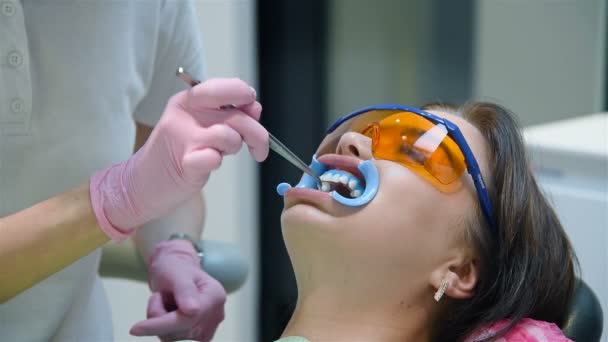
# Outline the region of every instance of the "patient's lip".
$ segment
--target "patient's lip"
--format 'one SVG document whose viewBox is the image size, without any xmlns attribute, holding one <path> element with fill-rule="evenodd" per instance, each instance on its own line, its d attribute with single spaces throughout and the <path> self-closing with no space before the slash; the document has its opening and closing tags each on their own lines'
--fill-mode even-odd
<svg viewBox="0 0 608 342">
<path fill-rule="evenodd" d="M 297 204 L 309 204 L 313 205 L 317 204 L 322 205 L 330 205 L 333 200 L 330 193 L 324 192 L 314 189 L 294 187 L 286 191 L 284 198 L 285 210 Z"/>
<path fill-rule="evenodd" d="M 348 156 L 336 154 L 326 154 L 318 157 L 317 159 L 320 163 L 324 164 L 330 169 L 338 169 L 349 172 L 361 180 L 365 181 L 364 177 L 358 167 L 362 160 L 356 157 L 352 156 Z"/>
</svg>

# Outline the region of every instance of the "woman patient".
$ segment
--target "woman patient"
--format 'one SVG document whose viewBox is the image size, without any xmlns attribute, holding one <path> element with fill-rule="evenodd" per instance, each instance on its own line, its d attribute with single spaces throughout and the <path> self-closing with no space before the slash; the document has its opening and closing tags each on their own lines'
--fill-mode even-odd
<svg viewBox="0 0 608 342">
<path fill-rule="evenodd" d="M 435 104 L 419 109 L 393 105 L 369 107 L 347 115 L 332 126 L 317 152 L 317 170 L 325 171 L 320 191 L 304 185 L 286 190 L 281 220 L 284 237 L 296 275 L 299 297 L 295 311 L 283 335 L 288 341 L 297 336 L 312 341 L 569 341 L 560 332 L 575 283 L 575 257 L 560 222 L 542 194 L 531 172 L 520 133 L 511 113 L 497 104 L 473 103 L 461 108 Z M 364 172 L 360 166 L 366 160 L 373 164 L 374 172 Z M 377 192 L 366 188 L 378 181 Z"/>
</svg>

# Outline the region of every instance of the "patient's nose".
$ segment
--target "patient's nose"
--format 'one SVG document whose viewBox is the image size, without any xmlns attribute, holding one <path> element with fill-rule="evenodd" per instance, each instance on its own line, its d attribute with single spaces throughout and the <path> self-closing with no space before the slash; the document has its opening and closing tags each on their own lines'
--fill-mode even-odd
<svg viewBox="0 0 608 342">
<path fill-rule="evenodd" d="M 372 140 L 368 137 L 359 133 L 351 132 L 347 132 L 341 136 L 336 149 L 336 153 L 344 155 L 353 156 L 364 160 L 373 159 L 372 148 Z"/>
</svg>

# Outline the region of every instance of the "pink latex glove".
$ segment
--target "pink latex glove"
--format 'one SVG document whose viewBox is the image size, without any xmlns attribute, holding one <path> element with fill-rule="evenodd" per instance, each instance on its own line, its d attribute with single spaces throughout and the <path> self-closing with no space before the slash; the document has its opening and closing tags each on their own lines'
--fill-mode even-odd
<svg viewBox="0 0 608 342">
<path fill-rule="evenodd" d="M 200 260 L 190 242 L 179 240 L 172 240 L 159 243 L 149 259 L 149 281 L 152 294 L 149 300 L 147 311 L 147 319 L 136 324 L 132 327 L 130 333 L 136 336 L 158 336 L 163 342 L 188 339 L 199 341 L 210 341 L 219 325 L 224 320 L 224 306 L 226 299 L 226 294 L 221 284 L 202 270 L 200 264 Z"/>
<path fill-rule="evenodd" d="M 498 339 L 497 342 L 543 342 L 547 341 L 556 342 L 573 342 L 573 341 L 564 336 L 558 326 L 553 323 L 535 320 L 528 318 L 524 318 L 504 336 Z M 511 321 L 507 319 L 505 319 L 481 329 L 470 337 L 466 339 L 466 342 L 473 342 L 494 334 L 507 326 Z"/>
<path fill-rule="evenodd" d="M 150 220 L 160 217 L 200 190 L 206 183 L 211 172 L 220 166 L 223 156 L 238 152 L 244 140 L 254 159 L 260 162 L 266 158 L 269 150 L 268 133 L 258 122 L 262 107 L 256 100 L 256 91 L 240 79 L 212 79 L 177 94 L 170 99 L 162 117 L 144 146 L 128 160 L 92 175 L 90 186 L 91 198 L 94 212 L 101 227 L 111 239 L 120 241 L 132 234 L 135 228 Z M 238 108 L 221 110 L 220 106 L 232 104 Z"/>
</svg>

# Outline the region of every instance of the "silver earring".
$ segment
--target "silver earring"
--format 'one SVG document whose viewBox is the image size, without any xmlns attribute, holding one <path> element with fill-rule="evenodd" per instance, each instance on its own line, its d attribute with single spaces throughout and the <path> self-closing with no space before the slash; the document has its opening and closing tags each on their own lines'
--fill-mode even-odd
<svg viewBox="0 0 608 342">
<path fill-rule="evenodd" d="M 436 302 L 439 302 L 440 300 L 443 296 L 450 285 L 449 281 L 447 279 L 443 279 L 441 283 L 439 288 L 434 295 L 434 298 Z"/>
</svg>

